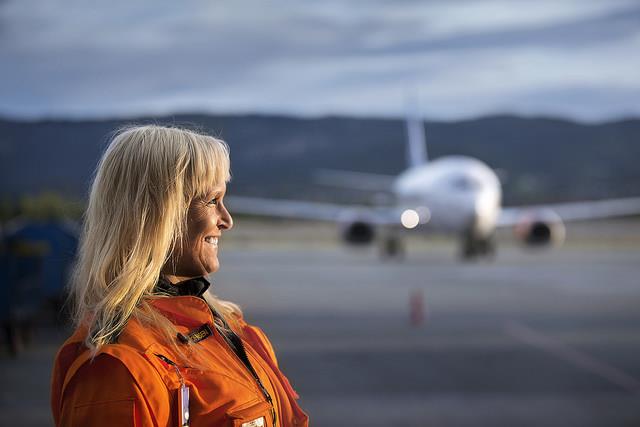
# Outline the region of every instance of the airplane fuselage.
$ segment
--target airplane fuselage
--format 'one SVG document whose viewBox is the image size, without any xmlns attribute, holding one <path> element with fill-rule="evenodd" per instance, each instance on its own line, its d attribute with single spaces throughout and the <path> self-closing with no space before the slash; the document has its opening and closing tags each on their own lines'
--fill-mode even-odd
<svg viewBox="0 0 640 427">
<path fill-rule="evenodd" d="M 414 210 L 419 218 L 419 224 L 414 228 L 425 231 L 441 231 L 453 233 L 471 232 L 476 237 L 483 238 L 491 235 L 495 229 L 501 206 L 501 186 L 498 178 L 492 169 L 478 159 L 462 156 L 447 156 L 410 168 L 397 177 L 392 188 L 399 208 Z"/>
</svg>

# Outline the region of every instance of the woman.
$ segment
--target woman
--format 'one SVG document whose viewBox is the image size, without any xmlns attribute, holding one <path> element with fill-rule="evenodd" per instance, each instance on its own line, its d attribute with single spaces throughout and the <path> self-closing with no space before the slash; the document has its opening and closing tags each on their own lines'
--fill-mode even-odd
<svg viewBox="0 0 640 427">
<path fill-rule="evenodd" d="M 219 269 L 218 244 L 222 234 L 234 225 L 224 203 L 226 184 L 230 177 L 228 148 L 223 141 L 187 130 L 155 126 L 126 128 L 114 137 L 99 164 L 90 195 L 75 273 L 71 286 L 76 330 L 60 349 L 55 361 L 52 382 L 52 411 L 57 426 L 240 426 L 246 427 L 307 425 L 308 419 L 296 403 L 297 396 L 278 367 L 272 346 L 261 330 L 245 323 L 238 305 L 218 299 L 207 291 L 209 284 L 205 277 Z"/>
</svg>

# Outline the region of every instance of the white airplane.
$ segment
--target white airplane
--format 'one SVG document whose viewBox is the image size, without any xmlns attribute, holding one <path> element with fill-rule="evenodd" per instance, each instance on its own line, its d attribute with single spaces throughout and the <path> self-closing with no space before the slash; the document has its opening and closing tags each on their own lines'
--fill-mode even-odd
<svg viewBox="0 0 640 427">
<path fill-rule="evenodd" d="M 396 177 L 355 172 L 321 171 L 318 177 L 324 184 L 335 185 L 385 194 L 376 206 L 341 205 L 300 201 L 228 196 L 227 201 L 231 212 L 273 217 L 329 221 L 341 224 L 341 236 L 348 244 L 367 245 L 377 241 L 381 244 L 382 254 L 388 256 L 399 256 L 403 254 L 402 235 L 408 232 L 428 233 L 441 232 L 458 235 L 461 240 L 460 255 L 464 260 L 484 255 L 493 255 L 495 251 L 494 235 L 497 227 L 513 227 L 516 236 L 525 244 L 539 246 L 563 244 L 565 234 L 564 222 L 570 221 L 640 214 L 640 197 L 517 207 L 502 207 L 501 183 L 494 171 L 480 160 L 464 156 L 448 156 L 428 161 L 422 120 L 410 117 L 407 121 L 408 160 L 410 167 Z"/>
</svg>

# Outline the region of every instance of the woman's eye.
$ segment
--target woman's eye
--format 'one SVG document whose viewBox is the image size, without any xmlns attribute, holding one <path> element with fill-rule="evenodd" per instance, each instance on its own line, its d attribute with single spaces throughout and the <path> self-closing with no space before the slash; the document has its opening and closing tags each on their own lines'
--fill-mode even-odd
<svg viewBox="0 0 640 427">
<path fill-rule="evenodd" d="M 210 205 L 217 205 L 218 203 L 218 198 L 214 198 L 212 199 L 207 203 Z"/>
</svg>

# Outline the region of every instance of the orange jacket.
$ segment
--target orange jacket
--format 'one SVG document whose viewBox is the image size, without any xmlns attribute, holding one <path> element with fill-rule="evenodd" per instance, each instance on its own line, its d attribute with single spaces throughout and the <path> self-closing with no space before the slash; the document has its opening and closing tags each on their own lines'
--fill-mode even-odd
<svg viewBox="0 0 640 427">
<path fill-rule="evenodd" d="M 213 326 L 213 316 L 205 301 L 195 296 L 177 296 L 153 300 L 152 305 L 176 325 L 179 332 L 186 335 L 204 326 L 198 342 L 189 344 L 201 346 L 209 368 L 201 370 L 180 365 L 170 348 L 159 340 L 153 331 L 134 320 L 130 320 L 116 343 L 103 346 L 93 361 L 83 343 L 86 328 L 79 328 L 63 345 L 57 354 L 53 370 L 51 404 L 56 426 L 90 426 L 94 427 L 133 426 L 181 426 L 180 401 L 185 392 L 180 390 L 183 384 L 189 392 L 188 406 L 190 426 L 240 426 L 245 427 L 308 426 L 308 417 L 297 405 L 297 395 L 279 369 L 271 344 L 261 330 L 242 322 L 242 341 L 251 364 L 267 393 L 262 390 L 258 382 Z"/>
</svg>

